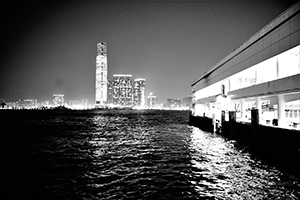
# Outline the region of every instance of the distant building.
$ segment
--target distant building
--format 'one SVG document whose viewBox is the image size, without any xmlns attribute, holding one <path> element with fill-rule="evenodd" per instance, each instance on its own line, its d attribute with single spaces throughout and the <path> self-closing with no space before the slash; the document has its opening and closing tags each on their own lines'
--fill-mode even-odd
<svg viewBox="0 0 300 200">
<path fill-rule="evenodd" d="M 49 101 L 43 101 L 45 102 L 41 102 L 40 105 L 41 106 L 47 107 L 51 104 L 50 103 Z"/>
<path fill-rule="evenodd" d="M 108 80 L 108 84 L 107 95 L 107 104 L 113 104 L 113 90 L 114 92 L 113 87 L 113 81 L 109 80 Z"/>
<path fill-rule="evenodd" d="M 192 96 L 188 96 L 184 98 L 183 97 L 181 104 L 182 107 L 190 107 L 192 104 Z"/>
<path fill-rule="evenodd" d="M 152 108 L 156 106 L 157 102 L 157 97 L 153 95 L 152 91 L 148 96 L 147 99 L 147 106 L 150 108 Z"/>
<path fill-rule="evenodd" d="M 145 106 L 146 90 L 146 80 L 141 78 L 137 78 L 139 79 L 135 79 L 133 85 L 133 105 L 136 106 Z"/>
<path fill-rule="evenodd" d="M 107 77 L 108 73 L 107 64 L 107 45 L 105 42 L 101 42 L 97 44 L 97 48 L 96 67 L 96 81 L 95 88 L 96 88 L 95 95 L 95 106 L 104 106 L 107 102 L 107 83 L 108 85 Z"/>
<path fill-rule="evenodd" d="M 53 94 L 52 100 L 54 105 L 57 106 L 64 106 L 64 95 L 62 94 Z"/>
<path fill-rule="evenodd" d="M 119 106 L 132 106 L 132 75 L 124 74 L 114 74 L 113 77 L 113 104 Z"/>
<path fill-rule="evenodd" d="M 17 104 L 16 102 L 5 102 L 5 107 L 3 108 L 9 108 L 18 109 Z"/>
<path fill-rule="evenodd" d="M 16 103 L 18 108 L 28 109 L 37 107 L 37 99 L 26 99 L 22 100 L 17 101 L 17 103 Z"/>
<path fill-rule="evenodd" d="M 174 99 L 170 98 L 168 99 L 167 100 L 167 104 L 166 102 L 165 107 L 172 108 L 180 108 L 181 106 L 181 100 L 179 99 Z"/>
<path fill-rule="evenodd" d="M 0 99 L 0 109 L 7 108 L 7 103 L 6 105 L 5 99 L 1 98 Z"/>
<path fill-rule="evenodd" d="M 73 109 L 87 109 L 88 107 L 88 100 L 84 98 L 80 100 L 70 100 L 69 103 L 69 107 L 71 107 Z"/>
</svg>

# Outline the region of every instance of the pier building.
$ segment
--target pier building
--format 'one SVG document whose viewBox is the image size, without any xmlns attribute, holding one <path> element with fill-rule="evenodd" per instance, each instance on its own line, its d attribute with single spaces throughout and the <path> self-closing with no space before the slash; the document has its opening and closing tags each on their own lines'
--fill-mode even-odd
<svg viewBox="0 0 300 200">
<path fill-rule="evenodd" d="M 154 94 L 153 96 L 153 92 L 150 92 L 147 98 L 147 104 L 148 108 L 155 108 L 157 103 L 157 98 Z"/>
<path fill-rule="evenodd" d="M 193 115 L 209 117 L 215 119 L 221 118 L 221 112 L 225 110 L 226 120 L 229 118 L 228 111 L 236 111 L 236 121 L 247 122 L 251 120 L 251 110 L 258 109 L 258 122 L 263 125 L 278 126 L 282 128 L 289 128 L 300 129 L 300 3 L 298 2 L 285 11 L 256 33 L 252 37 L 231 53 L 220 61 L 208 71 L 192 82 L 191 85 L 193 96 L 193 102 L 194 106 Z"/>
</svg>

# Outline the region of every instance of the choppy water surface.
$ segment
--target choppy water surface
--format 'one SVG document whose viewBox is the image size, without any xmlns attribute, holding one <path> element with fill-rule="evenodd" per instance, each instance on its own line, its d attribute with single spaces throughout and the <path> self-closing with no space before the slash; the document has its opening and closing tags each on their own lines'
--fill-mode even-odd
<svg viewBox="0 0 300 200">
<path fill-rule="evenodd" d="M 133 111 L 99 112 L 55 113 L 20 115 L 14 116 L 15 121 L 7 120 L 5 127 L 11 127 L 0 132 L 6 135 L 2 140 L 1 156 L 3 163 L 1 172 L 5 185 L 2 189 L 11 199 L 19 197 L 27 198 L 52 199 L 300 199 L 300 185 L 298 180 L 291 175 L 284 173 L 260 160 L 255 158 L 249 153 L 237 147 L 234 143 L 187 125 L 188 113 L 176 111 Z"/>
</svg>

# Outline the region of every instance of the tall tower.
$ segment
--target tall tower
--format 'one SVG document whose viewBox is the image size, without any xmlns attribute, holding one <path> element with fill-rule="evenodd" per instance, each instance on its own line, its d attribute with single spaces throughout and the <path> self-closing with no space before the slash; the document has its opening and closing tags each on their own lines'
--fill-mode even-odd
<svg viewBox="0 0 300 200">
<path fill-rule="evenodd" d="M 146 90 L 146 80 L 141 78 L 139 78 L 134 80 L 133 89 L 133 102 L 134 106 L 140 106 L 144 107 L 145 106 Z"/>
<path fill-rule="evenodd" d="M 96 79 L 95 90 L 96 88 L 95 95 L 95 105 L 96 107 L 103 106 L 106 104 L 107 100 L 107 83 L 108 85 L 107 77 L 108 73 L 107 64 L 107 45 L 105 42 L 101 42 L 97 44 L 97 48 L 96 67 Z"/>
</svg>

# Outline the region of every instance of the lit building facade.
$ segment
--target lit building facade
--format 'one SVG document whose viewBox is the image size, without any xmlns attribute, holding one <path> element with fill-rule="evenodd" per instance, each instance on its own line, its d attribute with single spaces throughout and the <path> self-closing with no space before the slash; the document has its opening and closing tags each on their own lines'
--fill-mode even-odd
<svg viewBox="0 0 300 200">
<path fill-rule="evenodd" d="M 132 75 L 124 74 L 114 74 L 113 77 L 113 104 L 117 106 L 120 106 L 131 107 L 133 103 L 133 94 L 132 96 L 133 91 L 132 86 Z"/>
<path fill-rule="evenodd" d="M 147 105 L 149 108 L 153 108 L 156 107 L 157 103 L 157 97 L 153 95 L 153 94 L 151 91 L 147 98 Z"/>
<path fill-rule="evenodd" d="M 257 109 L 259 114 L 259 123 L 268 125 L 275 119 L 279 127 L 290 127 L 291 122 L 295 124 L 294 127 L 300 128 L 300 57 L 300 3 L 297 3 L 284 12 L 260 30 L 233 52 L 220 61 L 208 71 L 191 83 L 193 95 L 194 115 L 220 118 L 221 114 L 221 110 L 225 111 L 228 120 L 228 111 L 236 111 L 237 120 L 246 122 L 250 120 L 250 109 Z"/>
<path fill-rule="evenodd" d="M 88 100 L 86 99 L 83 99 L 79 100 L 71 100 L 70 99 L 69 104 L 68 106 L 73 109 L 87 109 L 88 107 Z"/>
<path fill-rule="evenodd" d="M 107 104 L 113 104 L 113 90 L 114 92 L 113 87 L 113 81 L 109 80 L 108 81 L 108 85 L 107 100 Z"/>
<path fill-rule="evenodd" d="M 97 48 L 96 67 L 96 77 L 95 90 L 96 88 L 95 95 L 95 105 L 96 107 L 100 106 L 104 106 L 107 102 L 107 94 L 108 86 L 107 88 L 108 83 L 107 78 L 108 74 L 107 61 L 107 45 L 105 42 L 101 42 L 97 44 Z"/>
<path fill-rule="evenodd" d="M 141 78 L 137 79 L 135 79 L 133 85 L 133 105 L 136 106 L 144 107 L 145 106 L 146 90 L 146 80 Z"/>
<path fill-rule="evenodd" d="M 182 99 L 182 101 L 181 106 L 184 107 L 188 108 L 191 107 L 192 103 L 192 96 L 188 96 Z"/>
<path fill-rule="evenodd" d="M 168 98 L 167 100 L 167 104 L 166 102 L 165 107 L 171 108 L 175 109 L 173 108 L 180 108 L 181 106 L 181 100 L 180 99 L 176 99 Z"/>
<path fill-rule="evenodd" d="M 52 100 L 55 107 L 56 106 L 64 106 L 64 95 L 62 94 L 53 94 Z"/>
<path fill-rule="evenodd" d="M 26 109 L 35 108 L 36 108 L 38 104 L 37 103 L 37 99 L 23 99 L 25 100 L 20 101 L 22 100 L 17 101 L 17 107 Z"/>
</svg>

